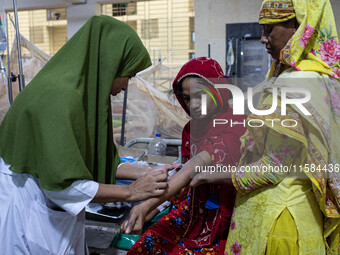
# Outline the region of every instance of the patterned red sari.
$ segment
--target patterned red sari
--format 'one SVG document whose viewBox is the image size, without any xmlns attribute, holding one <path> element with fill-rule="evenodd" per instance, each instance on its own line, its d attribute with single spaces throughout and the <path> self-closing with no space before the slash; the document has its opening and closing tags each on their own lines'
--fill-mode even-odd
<svg viewBox="0 0 340 255">
<path fill-rule="evenodd" d="M 235 193 L 233 186 L 213 184 L 205 184 L 193 189 L 187 189 L 172 200 L 173 205 L 171 211 L 145 232 L 127 254 L 223 254 L 234 203 Z M 213 119 L 224 119 L 241 122 L 245 121 L 245 116 L 234 116 L 228 104 L 229 92 L 225 89 L 216 90 L 213 85 L 227 83 L 220 66 L 215 60 L 203 57 L 191 60 L 182 67 L 173 83 L 174 90 L 186 76 L 199 76 L 207 81 L 205 85 L 215 94 L 219 102 L 219 111 L 207 121 L 190 120 L 183 129 L 182 136 L 182 155 L 185 162 L 202 151 L 206 151 L 210 153 L 214 165 L 229 166 L 235 166 L 240 158 L 240 137 L 247 129 L 241 125 L 230 127 L 230 125 L 219 125 L 213 128 Z M 190 111 L 186 106 L 181 95 L 176 96 L 186 112 L 190 115 Z"/>
</svg>

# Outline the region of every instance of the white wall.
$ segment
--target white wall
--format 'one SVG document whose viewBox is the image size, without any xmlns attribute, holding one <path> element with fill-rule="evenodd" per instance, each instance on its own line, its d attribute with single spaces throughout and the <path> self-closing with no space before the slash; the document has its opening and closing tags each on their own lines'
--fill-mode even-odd
<svg viewBox="0 0 340 255">
<path fill-rule="evenodd" d="M 330 0 L 330 1 L 332 5 L 335 19 L 337 26 L 338 35 L 340 36 L 340 5 L 339 7 L 340 1 L 338 0 Z"/>
<path fill-rule="evenodd" d="M 210 52 L 210 56 L 218 61 L 225 71 L 226 45 L 226 23 L 237 23 L 258 22 L 258 14 L 263 0 L 195 0 L 195 32 L 196 36 L 195 49 L 196 57 L 208 55 L 208 45 L 209 43 L 211 48 Z M 335 17 L 337 24 L 338 34 L 340 31 L 340 13 L 339 0 L 331 0 Z"/>
<path fill-rule="evenodd" d="M 74 33 L 78 31 L 83 24 L 85 24 L 88 19 L 94 15 L 97 15 L 101 13 L 100 7 L 100 3 L 99 5 L 96 0 L 87 0 L 87 3 L 85 4 L 68 5 L 66 11 L 68 26 L 68 38 L 71 38 Z"/>
<path fill-rule="evenodd" d="M 65 4 L 66 1 L 62 0 L 33 0 L 35 1 L 29 0 L 16 0 L 18 9 L 34 9 L 50 7 L 55 7 L 65 6 L 66 2 Z M 4 6 L 5 10 L 13 10 L 13 0 L 4 0 Z"/>
</svg>

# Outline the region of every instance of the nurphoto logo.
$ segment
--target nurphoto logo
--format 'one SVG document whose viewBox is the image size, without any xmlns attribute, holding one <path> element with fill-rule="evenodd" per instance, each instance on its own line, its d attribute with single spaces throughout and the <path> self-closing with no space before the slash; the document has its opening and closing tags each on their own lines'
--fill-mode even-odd
<svg viewBox="0 0 340 255">
<path fill-rule="evenodd" d="M 302 104 L 309 102 L 311 98 L 311 93 L 306 89 L 300 88 L 284 87 L 280 88 L 281 92 L 281 115 L 286 117 L 287 113 L 287 105 L 295 105 L 303 114 L 307 116 L 312 115 Z M 244 105 L 245 97 L 241 89 L 234 85 L 226 84 L 215 84 L 215 89 L 228 89 L 231 93 L 233 97 L 233 115 L 244 115 L 245 113 Z M 247 91 L 247 102 L 249 111 L 253 114 L 263 116 L 269 115 L 275 112 L 278 106 L 278 88 L 274 87 L 272 89 L 272 96 L 273 100 L 271 108 L 263 110 L 259 110 L 254 107 L 253 100 L 253 88 L 249 87 Z M 229 123 L 232 126 L 236 125 L 240 125 L 246 126 L 246 124 L 251 127 L 261 127 L 265 124 L 263 120 L 255 119 L 248 120 L 247 124 L 245 119 L 242 123 L 231 120 L 223 119 L 214 119 L 213 126 L 220 125 L 224 125 Z M 216 105 L 216 101 L 213 96 L 209 91 L 201 89 L 205 92 L 201 96 L 201 115 L 207 115 L 207 93 L 212 99 Z M 293 127 L 297 126 L 297 121 L 293 119 L 286 119 L 282 120 L 278 119 L 265 119 L 265 121 L 271 122 L 273 126 L 276 121 L 280 121 L 281 125 L 285 127 Z M 288 98 L 287 95 L 288 93 L 295 94 L 295 93 L 304 94 L 304 97 L 294 98 Z M 213 91 L 222 105 L 223 103 L 218 95 L 217 91 Z"/>
</svg>

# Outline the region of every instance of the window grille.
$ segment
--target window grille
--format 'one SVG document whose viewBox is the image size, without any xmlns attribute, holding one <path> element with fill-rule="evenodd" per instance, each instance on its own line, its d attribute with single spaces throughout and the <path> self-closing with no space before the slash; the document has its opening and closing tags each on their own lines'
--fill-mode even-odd
<svg viewBox="0 0 340 255">
<path fill-rule="evenodd" d="M 66 43 L 67 39 L 67 31 L 66 8 L 54 8 L 52 9 L 42 9 L 28 10 L 18 11 L 18 15 L 19 23 L 20 33 L 29 40 L 37 47 L 46 53 L 50 55 L 54 54 Z M 8 18 L 9 24 L 8 28 L 9 30 L 8 40 L 9 42 L 9 47 L 11 47 L 15 36 L 15 28 Z M 29 57 L 28 52 L 22 51 L 23 58 Z M 14 12 L 9 12 L 10 16 L 14 19 Z M 55 14 L 59 13 L 60 16 Z M 57 16 L 59 17 L 57 20 Z"/>
<path fill-rule="evenodd" d="M 154 63 L 167 56 L 166 63 L 175 65 L 182 64 L 190 59 L 194 56 L 194 15 L 194 0 L 145 0 L 124 2 L 124 0 L 120 3 L 102 4 L 102 14 L 110 15 L 130 25 L 138 34 L 149 52 Z"/>
</svg>

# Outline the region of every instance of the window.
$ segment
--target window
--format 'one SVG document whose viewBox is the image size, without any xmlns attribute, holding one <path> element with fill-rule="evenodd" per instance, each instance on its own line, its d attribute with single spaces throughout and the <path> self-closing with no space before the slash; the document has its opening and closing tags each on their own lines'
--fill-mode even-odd
<svg viewBox="0 0 340 255">
<path fill-rule="evenodd" d="M 43 26 L 34 26 L 29 28 L 30 37 L 30 41 L 35 44 L 39 43 L 43 43 L 44 41 Z"/>
<path fill-rule="evenodd" d="M 194 49 L 195 39 L 195 35 L 194 22 L 194 20 L 195 22 L 194 17 L 189 17 L 189 37 L 190 35 L 189 42 L 189 49 Z"/>
<path fill-rule="evenodd" d="M 50 52 L 51 54 L 55 54 L 65 43 L 67 40 L 67 27 L 63 26 L 55 26 L 53 27 L 48 27 L 49 36 L 50 46 Z"/>
<path fill-rule="evenodd" d="M 115 16 L 122 16 L 126 15 L 126 11 L 128 4 L 129 3 L 118 3 L 116 4 L 112 4 L 112 15 Z"/>
<path fill-rule="evenodd" d="M 158 62 L 158 56 L 167 56 L 164 61 L 174 66 L 185 63 L 189 60 L 189 53 L 194 52 L 195 44 L 195 28 L 194 9 L 189 10 L 194 7 L 194 0 L 138 0 L 140 1 L 133 0 L 128 2 L 127 0 L 114 0 L 115 5 L 112 3 L 102 4 L 102 14 L 109 15 L 123 15 L 115 18 L 130 25 L 138 34 L 146 48 L 147 48 L 154 62 Z M 118 2 L 127 4 L 128 5 L 118 4 Z M 114 6 L 115 11 L 112 10 Z"/>
<path fill-rule="evenodd" d="M 137 32 L 137 21 L 135 20 L 130 20 L 125 22 L 130 26 Z"/>
<path fill-rule="evenodd" d="M 194 0 L 188 0 L 189 2 L 188 1 L 189 7 L 189 12 L 193 12 L 194 10 Z"/>
<path fill-rule="evenodd" d="M 142 39 L 149 39 L 158 38 L 159 35 L 158 30 L 158 19 L 150 19 L 148 20 L 141 20 L 141 35 Z"/>
<path fill-rule="evenodd" d="M 127 11 L 127 15 L 136 15 L 137 13 L 137 3 L 135 2 L 129 2 L 128 4 Z"/>
<path fill-rule="evenodd" d="M 51 9 L 39 9 L 18 11 L 19 22 L 20 28 L 20 33 L 24 36 L 34 44 L 41 50 L 47 54 L 52 55 L 67 41 L 67 27 L 66 12 L 65 8 L 53 8 Z M 13 41 L 15 37 L 15 28 L 11 24 L 8 28 L 8 39 L 10 46 Z M 61 33 L 50 33 L 51 29 L 55 27 L 60 28 Z M 23 49 L 22 54 L 22 58 L 30 58 L 30 54 Z M 59 21 L 53 13 L 60 13 Z M 13 12 L 8 12 L 12 17 L 14 16 Z M 54 19 L 48 20 L 49 18 L 54 16 Z"/>
<path fill-rule="evenodd" d="M 191 52 L 189 54 L 189 59 L 194 59 L 195 57 L 195 53 Z"/>
<path fill-rule="evenodd" d="M 46 11 L 47 19 L 48 21 L 55 20 L 66 20 L 66 9 L 64 8 L 58 8 L 56 9 L 47 9 Z"/>
<path fill-rule="evenodd" d="M 137 3 L 135 2 L 131 2 L 127 3 L 122 3 L 112 4 L 112 16 L 119 16 L 132 15 L 136 15 L 137 13 Z"/>
</svg>

